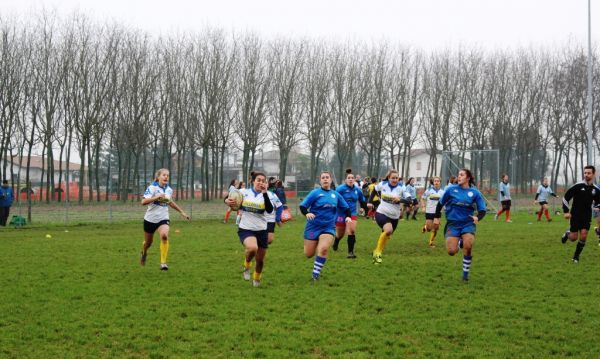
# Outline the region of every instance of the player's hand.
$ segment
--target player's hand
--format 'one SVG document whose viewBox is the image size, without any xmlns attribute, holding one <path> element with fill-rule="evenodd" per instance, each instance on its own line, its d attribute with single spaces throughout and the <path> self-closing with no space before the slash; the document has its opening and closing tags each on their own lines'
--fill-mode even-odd
<svg viewBox="0 0 600 359">
<path fill-rule="evenodd" d="M 306 216 L 307 220 L 313 220 L 316 216 L 312 213 L 308 213 Z"/>
<path fill-rule="evenodd" d="M 165 197 L 165 193 L 159 193 L 154 197 L 155 199 L 155 201 L 162 201 Z"/>
<path fill-rule="evenodd" d="M 400 201 L 400 198 L 392 198 L 392 202 L 395 203 L 400 203 L 401 199 Z"/>
<path fill-rule="evenodd" d="M 234 199 L 228 198 L 226 199 L 225 200 L 225 204 L 229 206 L 229 207 L 233 207 L 235 204 L 236 203 Z"/>
<path fill-rule="evenodd" d="M 185 219 L 189 221 L 190 219 L 190 217 L 186 212 L 182 211 L 181 214 L 181 216 Z"/>
<path fill-rule="evenodd" d="M 539 202 L 537 200 L 534 200 L 533 204 L 535 205 Z"/>
<path fill-rule="evenodd" d="M 346 217 L 345 220 L 346 223 L 351 223 L 352 222 L 352 218 L 350 217 Z"/>
<path fill-rule="evenodd" d="M 364 215 L 365 212 L 363 208 L 360 208 L 359 211 L 359 213 L 361 216 Z"/>
<path fill-rule="evenodd" d="M 276 222 L 276 223 L 278 227 L 282 227 L 283 225 L 283 223 L 281 222 Z"/>
<path fill-rule="evenodd" d="M 564 216 L 565 219 L 570 219 L 571 217 L 571 213 L 565 213 Z"/>
<path fill-rule="evenodd" d="M 476 226 L 477 225 L 479 221 L 478 217 L 476 216 L 472 216 L 473 222 Z"/>
</svg>

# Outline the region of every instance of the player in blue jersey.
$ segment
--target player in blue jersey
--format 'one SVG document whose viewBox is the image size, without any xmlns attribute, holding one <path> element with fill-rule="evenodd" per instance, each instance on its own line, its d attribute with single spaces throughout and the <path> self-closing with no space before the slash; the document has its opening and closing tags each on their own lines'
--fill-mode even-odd
<svg viewBox="0 0 600 359">
<path fill-rule="evenodd" d="M 155 174 L 155 180 L 145 191 L 141 204 L 148 206 L 144 218 L 144 240 L 142 250 L 140 256 L 140 264 L 144 267 L 147 257 L 147 252 L 153 242 L 154 233 L 158 231 L 160 238 L 160 269 L 164 271 L 168 270 L 167 258 L 169 247 L 168 237 L 169 233 L 170 221 L 168 207 L 172 208 L 178 211 L 185 219 L 189 220 L 190 218 L 172 199 L 173 191 L 168 183 L 170 174 L 168 169 L 163 169 L 158 170 Z"/>
<path fill-rule="evenodd" d="M 408 179 L 408 180 L 404 188 L 404 192 L 402 202 L 404 211 L 406 215 L 406 219 L 407 221 L 412 214 L 412 220 L 417 220 L 416 216 L 418 209 L 418 201 L 417 194 L 415 186 L 415 179 L 412 177 Z M 400 180 L 400 185 L 402 185 L 401 182 Z"/>
<path fill-rule="evenodd" d="M 307 220 L 304 233 L 304 254 L 309 258 L 316 256 L 313 267 L 312 276 L 313 280 L 319 279 L 322 270 L 327 258 L 329 248 L 333 242 L 336 231 L 335 226 L 338 211 L 344 213 L 344 220 L 347 224 L 352 222 L 350 207 L 339 193 L 331 189 L 332 179 L 330 172 L 325 171 L 320 174 L 320 180 L 321 188 L 315 189 L 309 193 L 307 197 L 300 203 L 300 210 Z"/>
<path fill-rule="evenodd" d="M 378 240 L 377 245 L 372 254 L 374 264 L 381 264 L 383 251 L 387 243 L 396 229 L 401 213 L 401 200 L 403 197 L 404 187 L 399 184 L 400 179 L 398 170 L 388 170 L 385 180 L 377 184 L 370 196 L 368 204 L 369 208 L 373 206 L 372 201 L 375 196 L 380 197 L 381 202 L 377 208 L 375 215 L 375 220 L 382 230 Z"/>
<path fill-rule="evenodd" d="M 267 190 L 267 180 L 265 174 L 260 172 L 251 172 L 251 186 L 247 189 L 241 189 L 238 191 L 242 194 L 241 215 L 238 227 L 238 236 L 245 249 L 245 259 L 243 265 L 243 276 L 244 280 L 250 280 L 250 269 L 252 260 L 255 260 L 255 269 L 252 275 L 252 283 L 254 287 L 260 286 L 264 264 L 264 260 L 268 247 L 268 215 L 274 211 L 274 207 Z M 235 200 L 226 198 L 224 203 L 233 208 L 236 204 Z"/>
<path fill-rule="evenodd" d="M 345 183 L 335 189 L 344 199 L 350 208 L 352 221 L 347 223 L 345 220 L 345 211 L 338 211 L 336 222 L 336 236 L 332 249 L 337 252 L 339 243 L 346 233 L 348 234 L 348 253 L 347 258 L 352 259 L 356 258 L 354 251 L 356 240 L 355 235 L 358 216 L 357 206 L 357 202 L 360 202 L 361 206 L 367 202 L 362 192 L 362 189 L 356 184 L 354 175 L 352 173 L 351 169 L 347 169 L 346 174 Z"/>
<path fill-rule="evenodd" d="M 458 174 L 457 180 L 457 184 L 447 187 L 442 197 L 437 204 L 434 223 L 439 225 L 442 207 L 445 207 L 446 216 L 447 222 L 445 228 L 446 245 L 449 256 L 453 256 L 458 252 L 459 248 L 463 248 L 463 281 L 467 282 L 472 260 L 472 249 L 475 237 L 476 225 L 482 220 L 486 213 L 486 209 L 485 202 L 481 193 L 475 188 L 473 174 L 467 169 L 461 169 Z M 476 208 L 477 215 L 473 216 Z"/>
<path fill-rule="evenodd" d="M 540 204 L 540 209 L 537 213 L 537 222 L 541 221 L 542 214 L 544 214 L 548 222 L 552 221 L 549 214 L 548 207 L 548 200 L 549 196 L 559 197 L 551 190 L 549 183 L 548 178 L 544 178 L 541 185 L 538 188 L 535 197 L 534 204 Z"/>
<path fill-rule="evenodd" d="M 511 199 L 510 190 L 509 178 L 507 174 L 503 174 L 501 177 L 501 181 L 498 187 L 498 200 L 501 204 L 501 207 L 494 217 L 495 221 L 504 211 L 505 215 L 505 221 L 509 223 L 513 221 L 510 218 Z"/>
</svg>

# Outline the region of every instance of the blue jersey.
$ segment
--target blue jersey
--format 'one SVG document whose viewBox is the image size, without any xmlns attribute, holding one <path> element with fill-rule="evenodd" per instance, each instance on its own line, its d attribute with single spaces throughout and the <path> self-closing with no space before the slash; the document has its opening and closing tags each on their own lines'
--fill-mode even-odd
<svg viewBox="0 0 600 359">
<path fill-rule="evenodd" d="M 550 195 L 556 196 L 550 187 L 551 186 L 546 186 L 540 185 L 537 190 L 537 200 L 540 202 L 547 202 Z"/>
<path fill-rule="evenodd" d="M 439 202 L 442 205 L 446 208 L 446 217 L 449 222 L 472 222 L 472 217 L 476 207 L 478 211 L 485 211 L 486 209 L 482 194 L 475 187 L 463 188 L 458 185 L 452 185 L 447 188 Z"/>
<path fill-rule="evenodd" d="M 315 226 L 335 226 L 336 216 L 338 210 L 343 211 L 349 208 L 349 206 L 340 194 L 334 190 L 326 190 L 319 188 L 311 191 L 305 199 L 299 205 L 306 208 L 310 211 L 309 212 L 314 214 L 316 218 L 306 223 Z"/>
<path fill-rule="evenodd" d="M 363 194 L 361 189 L 359 187 L 355 186 L 351 188 L 345 184 L 344 184 L 336 188 L 336 191 L 341 195 L 348 205 L 353 216 L 358 214 L 357 209 L 357 204 L 356 206 L 357 201 L 366 202 L 366 200 Z M 338 211 L 337 216 L 345 216 L 344 211 Z"/>
<path fill-rule="evenodd" d="M 404 198 L 407 199 L 411 199 L 409 200 L 415 199 L 417 198 L 416 191 L 416 187 L 415 189 L 414 185 L 406 185 L 404 191 Z"/>
</svg>

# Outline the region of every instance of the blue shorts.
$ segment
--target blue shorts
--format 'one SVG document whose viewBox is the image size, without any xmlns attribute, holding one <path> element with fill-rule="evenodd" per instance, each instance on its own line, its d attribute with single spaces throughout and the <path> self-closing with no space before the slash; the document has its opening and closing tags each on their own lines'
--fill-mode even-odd
<svg viewBox="0 0 600 359">
<path fill-rule="evenodd" d="M 464 234 L 470 233 L 471 234 L 476 234 L 476 225 L 472 222 L 447 222 L 444 230 L 445 238 L 452 237 L 460 237 Z"/>
<path fill-rule="evenodd" d="M 266 249 L 267 247 L 268 249 L 268 234 L 267 230 L 255 231 L 238 228 L 238 235 L 241 243 L 244 244 L 245 239 L 249 237 L 254 237 L 257 239 L 257 243 L 258 247 Z"/>
<path fill-rule="evenodd" d="M 308 220 L 304 232 L 304 238 L 310 240 L 318 240 L 320 235 L 325 234 L 329 234 L 335 237 L 336 232 L 335 225 L 331 226 L 320 226 L 312 225 Z"/>
<path fill-rule="evenodd" d="M 383 231 L 383 226 L 388 223 L 392 223 L 393 232 L 396 229 L 399 221 L 399 219 L 393 219 L 385 215 L 378 212 L 377 211 L 375 215 L 375 219 L 376 223 L 381 227 Z"/>
</svg>

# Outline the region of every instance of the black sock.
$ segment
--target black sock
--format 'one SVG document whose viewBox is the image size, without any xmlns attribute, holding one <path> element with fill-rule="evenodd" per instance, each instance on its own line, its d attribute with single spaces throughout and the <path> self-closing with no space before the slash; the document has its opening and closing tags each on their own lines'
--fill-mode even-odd
<svg viewBox="0 0 600 359">
<path fill-rule="evenodd" d="M 355 235 L 348 235 L 348 252 L 353 252 L 354 250 L 354 246 L 356 242 Z"/>
<path fill-rule="evenodd" d="M 579 257 L 584 247 L 586 242 L 581 240 L 579 240 L 576 247 L 575 253 L 573 257 L 573 259 L 575 259 L 579 260 Z"/>
</svg>

